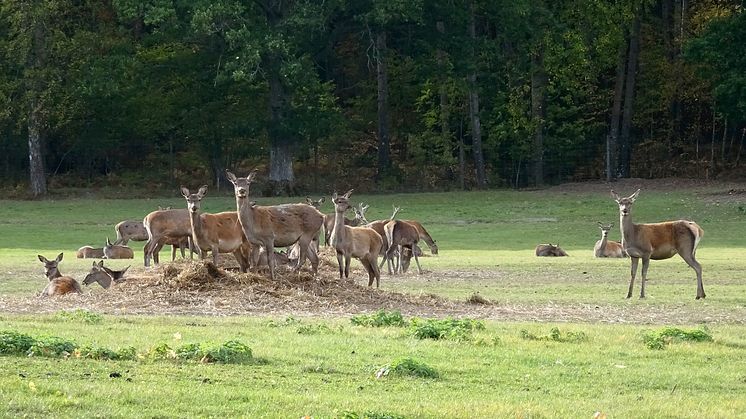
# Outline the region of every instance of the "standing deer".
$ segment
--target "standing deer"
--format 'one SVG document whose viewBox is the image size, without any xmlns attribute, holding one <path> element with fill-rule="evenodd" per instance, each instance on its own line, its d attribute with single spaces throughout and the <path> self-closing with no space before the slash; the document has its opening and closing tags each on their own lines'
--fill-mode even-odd
<svg viewBox="0 0 746 419">
<path fill-rule="evenodd" d="M 545 257 L 564 257 L 569 255 L 560 247 L 559 248 L 559 244 L 555 245 L 549 244 L 540 244 L 536 246 L 535 252 L 536 256 Z"/>
<path fill-rule="evenodd" d="M 126 220 L 119 223 L 115 226 L 115 231 L 117 235 L 117 240 L 113 243 L 116 245 L 127 245 L 129 240 L 140 241 L 147 241 L 149 237 L 143 221 Z M 185 249 L 190 248 L 190 259 L 192 256 L 191 243 L 191 239 L 188 237 L 168 238 L 154 249 L 153 254 L 158 254 L 165 244 L 172 245 L 172 261 L 175 260 L 177 249 L 180 250 L 182 258 L 185 258 Z M 171 210 L 171 207 L 165 207 L 158 206 L 159 211 Z"/>
<path fill-rule="evenodd" d="M 650 260 L 668 259 L 678 253 L 687 264 L 695 270 L 697 278 L 697 286 L 696 299 L 706 298 L 702 280 L 702 268 L 695 258 L 697 247 L 704 233 L 703 229 L 694 222 L 686 220 L 669 221 L 665 222 L 644 224 L 636 224 L 631 221 L 631 208 L 641 190 L 639 189 L 629 197 L 622 198 L 612 190 L 611 195 L 618 205 L 620 213 L 620 227 L 622 235 L 622 242 L 624 249 L 631 258 L 631 276 L 627 298 L 631 298 L 635 278 L 639 260 L 642 259 L 642 276 L 640 298 L 645 298 L 645 284 Z"/>
<path fill-rule="evenodd" d="M 201 201 L 207 191 L 207 186 L 203 185 L 197 193 L 191 194 L 188 188 L 181 186 L 181 192 L 186 200 L 190 218 L 193 243 L 200 252 L 202 258 L 206 257 L 207 251 L 212 251 L 213 263 L 217 265 L 219 253 L 233 253 L 238 263 L 241 272 L 246 272 L 249 267 L 249 255 L 251 251 L 251 246 L 244 235 L 240 226 L 237 212 L 223 212 L 215 214 L 200 214 Z"/>
<path fill-rule="evenodd" d="M 152 258 L 157 266 L 159 262 L 159 252 L 165 244 L 179 244 L 186 240 L 191 250 L 192 248 L 191 239 L 192 233 L 189 212 L 185 209 L 155 210 L 144 217 L 143 224 L 148 233 L 148 239 L 144 247 L 144 266 L 149 267 Z M 172 249 L 172 257 L 175 257 L 175 250 Z"/>
<path fill-rule="evenodd" d="M 341 196 L 333 195 L 332 200 L 335 207 L 335 221 L 331 236 L 331 244 L 336 250 L 339 269 L 340 279 L 349 277 L 350 262 L 352 257 L 358 258 L 368 272 L 369 278 L 368 286 L 371 287 L 375 278 L 377 289 L 380 285 L 380 274 L 377 259 L 383 245 L 383 241 L 379 233 L 368 227 L 352 227 L 344 224 L 345 212 L 351 207 L 349 200 L 352 190 Z"/>
<path fill-rule="evenodd" d="M 313 273 L 317 273 L 319 260 L 317 253 L 308 250 L 313 237 L 317 237 L 323 221 L 323 214 L 312 206 L 304 204 L 288 204 L 272 206 L 259 206 L 249 201 L 249 188 L 256 175 L 256 171 L 251 172 L 246 178 L 240 178 L 226 170 L 227 179 L 234 185 L 238 217 L 245 236 L 258 249 L 261 245 L 265 250 L 266 254 L 273 255 L 275 247 L 286 247 L 298 242 L 300 250 L 297 264 L 293 271 L 299 271 L 308 256 L 310 260 Z M 271 257 L 268 260 L 270 278 L 275 280 L 275 258 Z"/>
<path fill-rule="evenodd" d="M 354 227 L 369 224 L 364 214 L 370 206 L 361 203 L 356 207 L 352 207 L 355 218 L 349 219 L 345 217 L 343 221 L 345 225 Z M 325 242 L 327 246 L 330 244 L 331 233 L 335 222 L 335 214 L 324 214 L 324 226 Z"/>
<path fill-rule="evenodd" d="M 594 247 L 594 257 L 599 258 L 623 258 L 627 256 L 621 243 L 614 241 L 608 241 L 608 232 L 613 228 L 613 223 L 606 225 L 598 222 L 598 225 L 601 230 L 601 239 L 597 241 Z"/>
<path fill-rule="evenodd" d="M 393 274 L 392 267 L 392 261 L 387 256 L 387 251 L 389 248 L 389 246 L 384 227 L 389 221 L 393 220 L 401 209 L 400 207 L 393 206 L 393 213 L 389 219 L 381 220 L 377 220 L 369 223 L 364 226 L 374 229 L 382 238 L 382 243 L 381 256 L 383 256 L 381 263 L 379 265 L 379 270 L 383 265 L 385 263 L 387 263 L 388 272 L 389 276 Z"/>
<path fill-rule="evenodd" d="M 422 270 L 418 260 L 418 256 L 414 249 L 418 242 L 420 235 L 416 227 L 408 222 L 397 220 L 392 220 L 385 224 L 384 229 L 389 246 L 386 257 L 393 258 L 393 252 L 398 249 L 398 259 L 396 266 L 395 273 L 399 272 L 402 265 L 402 260 L 405 249 L 414 256 L 418 269 L 418 273 L 422 275 Z"/>
<path fill-rule="evenodd" d="M 103 258 L 108 259 L 130 259 L 134 258 L 133 250 L 129 247 L 121 245 L 116 245 L 111 243 L 107 236 L 106 243 L 103 249 L 104 254 Z"/>
<path fill-rule="evenodd" d="M 63 260 L 63 253 L 60 253 L 55 259 L 51 261 L 41 255 L 37 255 L 39 260 L 45 265 L 45 275 L 49 281 L 49 282 L 42 292 L 40 293 L 39 297 L 48 297 L 73 293 L 82 294 L 82 289 L 79 283 L 73 278 L 68 276 L 64 276 L 60 273 L 58 265 Z"/>
<path fill-rule="evenodd" d="M 433 239 L 427 231 L 422 225 L 421 223 L 415 220 L 403 220 L 412 225 L 417 229 L 419 236 L 420 240 L 422 240 L 427 244 L 431 251 L 432 255 L 438 255 L 438 247 L 435 240 Z"/>
<path fill-rule="evenodd" d="M 90 246 L 83 246 L 77 250 L 76 255 L 77 258 L 103 258 L 104 256 L 103 248 L 94 248 Z"/>
</svg>

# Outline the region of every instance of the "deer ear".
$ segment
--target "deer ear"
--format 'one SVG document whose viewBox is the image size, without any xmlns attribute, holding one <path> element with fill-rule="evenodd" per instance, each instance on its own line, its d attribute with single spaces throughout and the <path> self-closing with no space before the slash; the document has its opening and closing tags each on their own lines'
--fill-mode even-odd
<svg viewBox="0 0 746 419">
<path fill-rule="evenodd" d="M 236 181 L 236 175 L 226 169 L 226 177 L 231 183 L 235 183 Z"/>
<path fill-rule="evenodd" d="M 104 263 L 102 259 L 101 261 L 98 262 L 98 265 L 99 267 L 103 267 Z"/>
<path fill-rule="evenodd" d="M 255 168 L 246 178 L 249 183 L 253 182 L 256 175 L 258 171 L 259 170 Z"/>
<path fill-rule="evenodd" d="M 305 199 L 306 199 L 306 203 L 311 204 L 312 204 L 313 201 L 312 200 L 309 196 L 306 196 Z"/>
<path fill-rule="evenodd" d="M 198 193 L 197 193 L 200 199 L 206 195 L 208 187 L 207 185 L 202 185 L 198 191 Z"/>
<path fill-rule="evenodd" d="M 182 194 L 185 198 L 188 198 L 190 194 L 190 193 L 189 189 L 182 185 L 180 189 Z"/>
<path fill-rule="evenodd" d="M 45 263 L 49 262 L 49 260 L 43 256 L 41 255 L 37 255 L 39 260 L 43 263 Z"/>
<path fill-rule="evenodd" d="M 337 194 L 338 193 L 334 192 L 331 197 L 332 198 L 332 202 L 335 202 L 337 198 Z"/>
<path fill-rule="evenodd" d="M 619 195 L 613 190 L 611 190 L 611 194 L 612 198 L 616 200 L 618 202 L 620 199 Z"/>
<path fill-rule="evenodd" d="M 355 189 L 351 189 L 345 193 L 344 196 L 344 197 L 349 199 L 349 198 L 351 194 L 354 190 Z"/>
<path fill-rule="evenodd" d="M 106 245 L 110 247 L 111 245 L 112 247 L 112 243 L 111 243 L 109 238 L 107 236 L 106 241 Z"/>
<path fill-rule="evenodd" d="M 631 195 L 628 199 L 629 199 L 634 202 L 638 196 L 641 190 L 642 189 L 638 189 L 636 192 Z"/>
<path fill-rule="evenodd" d="M 63 257 L 63 253 L 60 253 L 56 258 L 55 260 L 58 262 L 62 261 Z"/>
</svg>

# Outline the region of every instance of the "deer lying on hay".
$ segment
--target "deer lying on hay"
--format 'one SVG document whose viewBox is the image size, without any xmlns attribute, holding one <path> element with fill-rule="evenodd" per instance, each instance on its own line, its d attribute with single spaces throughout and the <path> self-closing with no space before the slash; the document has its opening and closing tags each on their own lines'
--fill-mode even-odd
<svg viewBox="0 0 746 419">
<path fill-rule="evenodd" d="M 51 261 L 41 255 L 37 255 L 39 260 L 44 263 L 45 269 L 45 275 L 49 281 L 49 282 L 42 292 L 40 293 L 39 297 L 48 297 L 73 293 L 82 294 L 82 289 L 79 283 L 73 278 L 68 276 L 64 276 L 60 273 L 58 265 L 63 259 L 63 253 L 60 253 L 55 259 Z"/>
<path fill-rule="evenodd" d="M 333 195 L 332 200 L 335 206 L 335 221 L 330 240 L 336 251 L 339 268 L 340 279 L 349 277 L 350 262 L 352 257 L 359 259 L 368 273 L 369 277 L 368 287 L 372 286 L 375 278 L 377 289 L 380 285 L 380 271 L 377 263 L 377 259 L 383 245 L 383 241 L 379 233 L 368 227 L 352 227 L 344 224 L 345 212 L 350 208 L 349 199 L 353 189 L 341 196 Z"/>
<path fill-rule="evenodd" d="M 645 284 L 650 260 L 668 259 L 678 253 L 687 264 L 695 270 L 697 278 L 697 286 L 696 299 L 705 298 L 702 279 L 702 269 L 695 257 L 697 247 L 704 233 L 703 229 L 694 222 L 686 220 L 669 221 L 665 222 L 644 224 L 636 224 L 631 221 L 631 208 L 641 190 L 639 189 L 627 198 L 620 197 L 617 193 L 612 190 L 611 195 L 618 205 L 620 213 L 620 227 L 623 238 L 622 242 L 624 249 L 631 258 L 631 277 L 627 297 L 631 298 L 635 278 L 639 260 L 642 259 L 642 276 L 640 298 L 645 298 Z"/>
<path fill-rule="evenodd" d="M 313 274 L 317 273 L 319 260 L 316 252 L 309 248 L 313 238 L 317 237 L 323 221 L 323 214 L 311 205 L 303 204 L 288 204 L 272 206 L 259 206 L 249 201 L 249 188 L 256 175 L 256 170 L 244 178 L 237 177 L 229 171 L 225 171 L 227 178 L 234 186 L 238 216 L 243 233 L 250 243 L 257 248 L 263 247 L 268 255 L 274 255 L 274 247 L 286 247 L 298 242 L 299 246 L 298 264 L 293 269 L 298 272 L 305 261 L 306 257 L 310 258 Z M 267 259 L 271 279 L 275 280 L 275 258 L 271 257 Z"/>
<path fill-rule="evenodd" d="M 536 256 L 545 257 L 564 257 L 569 255 L 563 250 L 559 246 L 559 244 L 555 245 L 549 244 L 540 244 L 536 246 L 535 252 Z"/>
<path fill-rule="evenodd" d="M 76 255 L 77 258 L 103 258 L 104 256 L 103 248 L 94 248 L 90 246 L 83 246 L 77 250 Z"/>
<path fill-rule="evenodd" d="M 83 281 L 83 285 L 87 286 L 93 283 L 97 283 L 105 289 L 109 289 L 112 283 L 118 283 L 124 281 L 124 276 L 129 267 L 128 266 L 122 270 L 116 271 L 104 266 L 103 260 L 98 263 L 94 262 L 90 271 Z"/>
<path fill-rule="evenodd" d="M 189 213 L 192 233 L 192 241 L 204 259 L 208 251 L 212 252 L 213 262 L 217 267 L 219 253 L 233 253 L 238 263 L 241 272 L 247 272 L 249 265 L 249 255 L 251 251 L 251 246 L 242 232 L 237 213 L 233 211 L 210 214 L 206 213 L 200 214 L 201 201 L 207 191 L 207 186 L 203 185 L 196 193 L 192 194 L 188 188 L 181 186 L 181 192 L 186 200 Z"/>
<path fill-rule="evenodd" d="M 103 249 L 104 254 L 103 258 L 108 259 L 134 259 L 134 252 L 130 247 L 121 245 L 116 245 L 111 243 L 107 236 L 106 243 Z"/>
<path fill-rule="evenodd" d="M 623 258 L 627 256 L 626 252 L 625 252 L 621 243 L 616 241 L 608 241 L 608 234 L 613 226 L 613 223 L 605 225 L 598 221 L 598 225 L 601 230 L 601 239 L 597 241 L 594 247 L 594 257 L 599 258 Z"/>
</svg>

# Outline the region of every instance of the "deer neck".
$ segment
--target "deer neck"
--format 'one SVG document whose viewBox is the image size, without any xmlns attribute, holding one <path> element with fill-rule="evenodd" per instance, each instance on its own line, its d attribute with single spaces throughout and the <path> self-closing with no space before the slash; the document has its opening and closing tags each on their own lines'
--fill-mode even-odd
<svg viewBox="0 0 746 419">
<path fill-rule="evenodd" d="M 52 280 L 56 278 L 62 277 L 62 276 L 58 268 L 56 268 L 49 272 L 49 273 L 47 276 L 48 280 Z"/>
<path fill-rule="evenodd" d="M 620 229 L 622 237 L 622 245 L 626 250 L 631 242 L 632 243 L 635 239 L 635 225 L 632 221 L 631 212 L 625 216 L 620 214 Z"/>
<path fill-rule="evenodd" d="M 202 224 L 199 210 L 193 212 L 190 209 L 189 213 L 193 236 L 193 238 L 199 249 L 199 243 L 202 242 L 203 234 L 203 228 Z"/>
<path fill-rule="evenodd" d="M 345 211 L 339 211 L 335 209 L 335 216 L 333 228 L 331 238 L 330 238 L 332 246 L 336 247 L 338 243 L 344 242 L 346 236 L 345 221 Z"/>
<path fill-rule="evenodd" d="M 238 217 L 241 224 L 243 230 L 247 232 L 253 236 L 255 235 L 254 222 L 254 210 L 249 200 L 248 196 L 244 197 L 238 197 L 237 195 L 236 200 Z"/>
</svg>

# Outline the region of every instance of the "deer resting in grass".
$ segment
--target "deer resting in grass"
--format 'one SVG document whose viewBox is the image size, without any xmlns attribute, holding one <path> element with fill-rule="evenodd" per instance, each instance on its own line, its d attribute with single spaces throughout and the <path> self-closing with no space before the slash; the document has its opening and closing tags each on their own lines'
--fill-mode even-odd
<svg viewBox="0 0 746 419">
<path fill-rule="evenodd" d="M 422 270 L 418 260 L 418 256 L 414 249 L 418 242 L 420 237 L 418 230 L 414 225 L 402 220 L 392 220 L 385 224 L 384 229 L 389 247 L 386 253 L 387 258 L 392 259 L 394 251 L 398 249 L 398 260 L 396 264 L 395 273 L 401 272 L 403 255 L 405 250 L 410 254 L 414 256 L 418 269 L 418 273 L 422 275 Z"/>
<path fill-rule="evenodd" d="M 108 259 L 130 259 L 134 258 L 134 254 L 133 250 L 129 247 L 121 245 L 116 245 L 111 243 L 107 236 L 106 243 L 103 249 L 104 254 L 103 258 Z"/>
<path fill-rule="evenodd" d="M 336 251 L 339 268 L 340 279 L 349 277 L 350 262 L 352 257 L 359 259 L 368 273 L 369 277 L 368 287 L 372 286 L 375 278 L 377 289 L 380 285 L 380 274 L 377 259 L 383 245 L 383 241 L 379 233 L 368 227 L 352 227 L 344 224 L 345 212 L 350 208 L 349 199 L 352 189 L 342 196 L 333 195 L 332 200 L 335 207 L 335 221 L 330 240 L 332 245 Z"/>
<path fill-rule="evenodd" d="M 549 244 L 540 244 L 536 246 L 535 252 L 536 256 L 545 257 L 564 257 L 569 255 L 560 247 L 559 248 L 559 244 L 555 245 Z"/>
<path fill-rule="evenodd" d="M 192 233 L 189 212 L 185 209 L 154 210 L 143 218 L 143 224 L 148 233 L 148 239 L 144 247 L 144 266 L 149 267 L 152 258 L 157 266 L 159 262 L 159 252 L 165 244 L 183 244 L 185 240 L 190 249 L 192 249 L 191 240 Z M 172 248 L 172 257 L 175 258 L 175 250 Z"/>
<path fill-rule="evenodd" d="M 213 262 L 217 266 L 219 253 L 233 253 L 238 263 L 241 272 L 247 272 L 249 265 L 249 256 L 251 252 L 251 246 L 244 235 L 236 212 L 232 211 L 213 214 L 200 214 L 201 201 L 207 191 L 207 186 L 203 185 L 196 193 L 190 193 L 189 189 L 182 186 L 180 191 L 186 200 L 189 213 L 192 233 L 192 241 L 199 251 L 202 258 L 206 257 L 207 251 L 212 252 Z"/>
<path fill-rule="evenodd" d="M 45 265 L 45 275 L 49 281 L 49 282 L 42 292 L 40 293 L 39 297 L 48 297 L 73 293 L 82 294 L 82 289 L 79 283 L 73 278 L 68 276 L 64 276 L 60 273 L 58 265 L 63 260 L 63 253 L 60 253 L 55 259 L 51 261 L 41 255 L 37 255 L 39 260 Z"/>
<path fill-rule="evenodd" d="M 611 195 L 618 205 L 620 213 L 620 227 L 622 235 L 622 242 L 624 249 L 631 258 L 631 275 L 627 298 L 631 298 L 635 278 L 639 260 L 642 259 L 642 274 L 640 298 L 645 298 L 645 284 L 650 260 L 668 259 L 678 253 L 687 264 L 695 270 L 697 279 L 697 286 L 696 299 L 706 298 L 702 280 L 702 269 L 695 256 L 698 245 L 704 233 L 703 229 L 694 222 L 686 220 L 682 220 L 643 224 L 636 224 L 631 221 L 631 208 L 640 193 L 639 189 L 628 197 L 622 198 L 612 190 Z"/>
<path fill-rule="evenodd" d="M 299 271 L 307 256 L 310 260 L 313 273 L 317 273 L 319 260 L 317 253 L 308 250 L 313 237 L 317 237 L 323 221 L 323 214 L 311 205 L 301 204 L 290 204 L 271 206 L 259 206 L 249 201 L 249 188 L 256 175 L 256 170 L 244 178 L 236 177 L 233 173 L 226 171 L 227 178 L 233 184 L 236 198 L 237 211 L 241 227 L 245 236 L 256 248 L 263 247 L 268 255 L 274 254 L 274 247 L 286 247 L 298 242 L 299 246 L 298 264 L 293 269 Z M 275 280 L 275 258 L 271 257 L 268 260 L 270 278 Z"/>
<path fill-rule="evenodd" d="M 93 283 L 97 283 L 105 289 L 110 288 L 111 284 L 122 282 L 124 275 L 129 268 L 129 266 L 122 270 L 116 271 L 104 266 L 103 260 L 98 263 L 94 262 L 90 271 L 83 281 L 83 285 L 87 286 Z"/>
<path fill-rule="evenodd" d="M 594 257 L 599 258 L 623 258 L 627 256 L 621 243 L 616 241 L 612 241 L 608 240 L 608 233 L 613 227 L 613 223 L 605 225 L 599 222 L 598 225 L 601 230 L 601 239 L 597 241 L 594 247 Z"/>
<path fill-rule="evenodd" d="M 94 248 L 90 246 L 83 246 L 77 250 L 76 255 L 77 258 L 103 258 L 104 256 L 103 248 Z"/>
</svg>

